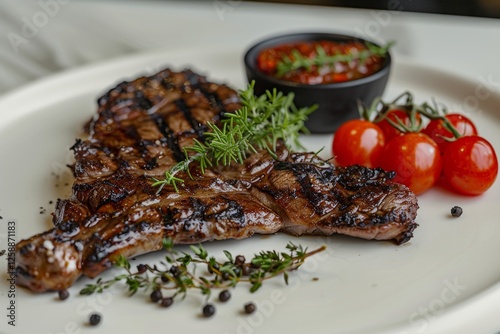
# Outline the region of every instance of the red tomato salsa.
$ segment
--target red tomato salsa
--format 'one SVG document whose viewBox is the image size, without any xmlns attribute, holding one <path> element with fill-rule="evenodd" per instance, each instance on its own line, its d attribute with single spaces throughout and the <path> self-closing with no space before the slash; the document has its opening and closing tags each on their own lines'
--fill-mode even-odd
<svg viewBox="0 0 500 334">
<path fill-rule="evenodd" d="M 374 55 L 365 44 L 357 41 L 347 42 L 337 42 L 325 40 L 319 40 L 286 44 L 264 50 L 257 56 L 257 65 L 260 71 L 268 75 L 284 80 L 298 83 L 314 85 L 341 82 L 353 80 L 368 76 L 380 70 L 384 60 L 384 56 Z M 310 67 L 302 66 L 292 68 L 280 74 L 280 62 L 282 66 L 284 61 L 293 62 L 297 60 L 297 56 L 309 63 Z M 339 58 L 347 56 L 348 61 L 336 61 L 332 63 L 330 61 L 335 58 L 329 56 L 341 56 Z"/>
</svg>

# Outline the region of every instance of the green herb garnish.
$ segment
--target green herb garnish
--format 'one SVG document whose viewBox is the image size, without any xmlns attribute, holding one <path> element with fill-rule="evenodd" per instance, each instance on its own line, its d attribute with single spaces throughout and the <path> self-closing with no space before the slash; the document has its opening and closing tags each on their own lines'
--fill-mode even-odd
<svg viewBox="0 0 500 334">
<path fill-rule="evenodd" d="M 300 134 L 308 131 L 303 124 L 310 113 L 315 110 L 316 106 L 298 109 L 293 103 L 294 93 L 285 95 L 275 89 L 260 96 L 254 96 L 254 81 L 246 89 L 240 92 L 241 108 L 233 113 L 226 113 L 220 126 L 210 122 L 206 124 L 209 130 L 205 134 L 205 142 L 194 139 L 195 145 L 183 149 L 187 158 L 166 171 L 164 179 L 154 179 L 153 186 L 160 186 L 158 192 L 166 185 L 172 185 L 178 192 L 178 184 L 185 181 L 176 175 L 182 171 L 189 173 L 189 165 L 197 161 L 203 174 L 207 167 L 222 165 L 226 166 L 234 162 L 242 163 L 248 154 L 265 148 L 274 157 L 277 144 L 279 140 L 284 140 L 286 146 L 290 148 L 295 147 L 303 148 L 298 139 Z"/>
<path fill-rule="evenodd" d="M 368 58 L 373 56 L 384 57 L 395 42 L 392 41 L 382 46 L 378 46 L 371 43 L 366 43 L 367 50 L 355 53 L 328 55 L 324 49 L 320 46 L 317 46 L 316 51 L 316 55 L 312 58 L 305 56 L 296 49 L 291 50 L 291 56 L 284 54 L 281 59 L 277 64 L 276 69 L 276 77 L 283 77 L 286 73 L 300 69 L 304 69 L 309 72 L 315 67 L 319 67 L 326 66 L 333 67 L 335 63 L 342 62 L 348 62 L 358 60 L 362 63 Z"/>
<path fill-rule="evenodd" d="M 119 282 L 124 282 L 131 296 L 142 289 L 146 292 L 152 291 L 151 297 L 158 301 L 163 298 L 162 291 L 171 291 L 169 299 L 185 298 L 190 290 L 199 290 L 208 300 L 213 289 L 224 289 L 235 287 L 239 283 L 245 282 L 250 284 L 250 291 L 255 292 L 260 288 L 265 280 L 282 275 L 286 284 L 288 284 L 289 272 L 300 267 L 305 261 L 309 257 L 325 250 L 327 246 L 323 246 L 308 252 L 307 248 L 289 242 L 286 247 L 289 252 L 263 251 L 255 255 L 249 262 L 242 255 L 234 256 L 228 251 L 224 251 L 225 261 L 219 261 L 209 254 L 202 245 L 190 246 L 192 255 L 184 252 L 180 253 L 173 249 L 172 239 L 163 239 L 163 247 L 168 253 L 165 257 L 166 263 L 162 262 L 161 267 L 154 265 L 141 264 L 137 266 L 137 270 L 132 270 L 130 262 L 122 255 L 115 261 L 114 266 L 125 269 L 126 273 L 109 280 L 98 279 L 95 284 L 88 284 L 80 291 L 80 295 L 90 295 L 94 293 L 100 293 Z M 203 265 L 207 271 L 200 273 L 196 272 L 196 265 Z"/>
</svg>

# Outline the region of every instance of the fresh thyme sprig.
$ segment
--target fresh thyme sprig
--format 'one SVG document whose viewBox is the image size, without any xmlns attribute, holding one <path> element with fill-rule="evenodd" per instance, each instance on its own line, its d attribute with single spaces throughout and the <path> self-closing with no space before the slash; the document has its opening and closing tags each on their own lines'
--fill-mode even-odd
<svg viewBox="0 0 500 334">
<path fill-rule="evenodd" d="M 298 147 L 302 148 L 299 139 L 300 133 L 308 133 L 304 123 L 307 119 L 308 115 L 315 110 L 316 106 L 298 109 L 293 103 L 294 93 L 286 95 L 275 90 L 259 96 L 254 95 L 254 81 L 244 90 L 240 91 L 241 108 L 233 113 L 227 113 L 219 126 L 210 122 L 206 123 L 208 130 L 205 134 L 205 142 L 194 139 L 194 145 L 184 148 L 186 159 L 166 171 L 163 179 L 154 179 L 153 186 L 159 186 L 158 193 L 166 185 L 172 185 L 177 192 L 178 186 L 184 180 L 176 175 L 182 171 L 189 173 L 190 164 L 197 161 L 203 174 L 207 167 L 222 165 L 226 166 L 234 162 L 242 163 L 248 154 L 263 149 L 268 150 L 271 155 L 275 156 L 274 152 L 279 140 L 284 140 L 286 146 L 290 148 Z"/>
<path fill-rule="evenodd" d="M 156 265 L 139 264 L 136 270 L 132 270 L 130 262 L 122 255 L 114 263 L 116 267 L 122 268 L 127 272 L 108 280 L 98 279 L 95 284 L 88 284 L 80 291 L 80 295 L 90 295 L 94 293 L 100 293 L 119 282 L 124 282 L 131 296 L 140 290 L 155 292 L 170 291 L 172 296 L 166 298 L 185 298 L 190 290 L 199 290 L 208 300 L 213 289 L 225 289 L 235 287 L 240 283 L 245 282 L 250 284 L 250 291 L 255 292 L 260 288 L 265 280 L 282 275 L 286 284 L 288 284 L 288 272 L 297 269 L 304 263 L 307 258 L 325 250 L 326 246 L 322 246 L 312 251 L 289 242 L 286 247 L 289 252 L 262 251 L 255 255 L 249 262 L 241 255 L 235 257 L 228 251 L 224 251 L 225 261 L 219 261 L 209 254 L 202 245 L 190 246 L 192 254 L 180 253 L 173 248 L 172 239 L 163 239 L 163 246 L 167 253 L 165 257 L 166 263 L 162 262 L 162 268 Z M 207 271 L 200 274 L 196 272 L 196 265 L 204 265 Z"/>
<path fill-rule="evenodd" d="M 315 67 L 327 66 L 332 67 L 335 63 L 342 62 L 350 62 L 358 59 L 360 63 L 364 63 L 367 58 L 374 56 L 384 57 L 395 42 L 392 41 L 382 46 L 378 46 L 371 43 L 366 43 L 367 50 L 364 50 L 360 52 L 353 53 L 328 55 L 324 49 L 319 45 L 316 49 L 316 55 L 312 57 L 305 56 L 296 49 L 291 50 L 291 55 L 284 54 L 276 66 L 276 77 L 283 77 L 286 73 L 300 69 L 304 69 L 309 72 Z"/>
</svg>

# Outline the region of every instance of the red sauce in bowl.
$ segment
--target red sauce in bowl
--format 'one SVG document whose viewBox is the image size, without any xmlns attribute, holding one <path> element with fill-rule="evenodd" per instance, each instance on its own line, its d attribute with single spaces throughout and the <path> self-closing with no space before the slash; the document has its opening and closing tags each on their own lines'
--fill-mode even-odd
<svg viewBox="0 0 500 334">
<path fill-rule="evenodd" d="M 365 44 L 356 41 L 348 42 L 338 42 L 326 40 L 319 40 L 286 44 L 264 50 L 260 52 L 257 58 L 257 67 L 264 73 L 282 80 L 311 85 L 343 82 L 362 78 L 370 75 L 381 69 L 385 57 L 373 54 Z M 324 51 L 323 60 L 327 56 L 344 55 L 348 55 L 349 61 L 336 61 L 332 63 L 322 64 L 313 64 L 308 68 L 304 67 L 294 68 L 280 73 L 280 64 L 285 60 L 294 61 L 298 52 L 302 57 L 312 60 L 321 56 L 321 51 Z M 363 55 L 367 57 L 359 57 Z"/>
</svg>

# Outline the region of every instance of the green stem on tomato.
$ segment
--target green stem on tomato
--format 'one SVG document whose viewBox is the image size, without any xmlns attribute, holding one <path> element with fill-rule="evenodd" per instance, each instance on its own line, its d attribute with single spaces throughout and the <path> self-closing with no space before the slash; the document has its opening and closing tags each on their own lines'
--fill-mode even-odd
<svg viewBox="0 0 500 334">
<path fill-rule="evenodd" d="M 462 136 L 445 115 L 447 111 L 440 112 L 437 106 L 433 107 L 425 102 L 420 106 L 419 113 L 432 120 L 441 120 L 445 128 L 452 133 L 454 139 L 458 139 Z M 449 139 L 443 137 L 444 141 Z"/>
<path fill-rule="evenodd" d="M 413 96 L 409 91 L 405 91 L 388 103 L 384 102 L 379 98 L 375 98 L 370 107 L 366 108 L 362 103 L 358 103 L 358 108 L 361 118 L 370 121 L 374 123 L 378 123 L 385 120 L 395 128 L 402 132 L 418 132 L 422 129 L 423 123 L 417 118 L 418 108 L 414 101 Z M 406 125 L 400 118 L 394 115 L 396 122 L 388 118 L 390 112 L 397 109 L 408 113 L 410 121 L 410 125 Z"/>
</svg>

